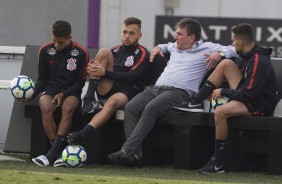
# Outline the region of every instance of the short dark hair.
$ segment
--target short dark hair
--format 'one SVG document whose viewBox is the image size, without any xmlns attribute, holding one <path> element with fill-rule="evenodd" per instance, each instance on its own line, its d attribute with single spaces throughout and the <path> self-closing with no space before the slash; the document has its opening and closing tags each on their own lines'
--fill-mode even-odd
<svg viewBox="0 0 282 184">
<path fill-rule="evenodd" d="M 124 23 L 127 27 L 129 25 L 136 24 L 141 30 L 141 23 L 142 23 L 140 19 L 133 17 L 129 17 L 124 20 Z"/>
<path fill-rule="evenodd" d="M 176 28 L 180 27 L 181 28 L 186 28 L 188 36 L 193 34 L 195 35 L 195 39 L 196 41 L 200 40 L 201 36 L 201 25 L 197 20 L 190 18 L 185 18 L 183 19 L 178 22 L 177 21 Z"/>
<path fill-rule="evenodd" d="M 64 37 L 66 38 L 70 36 L 71 34 L 71 26 L 69 22 L 63 20 L 59 20 L 57 21 L 53 24 L 52 31 L 53 34 L 58 37 Z"/>
<path fill-rule="evenodd" d="M 249 42 L 254 42 L 254 31 L 252 25 L 247 23 L 241 23 L 237 25 L 233 27 L 232 26 L 232 31 L 234 34 L 235 35 L 241 37 L 245 40 Z"/>
</svg>

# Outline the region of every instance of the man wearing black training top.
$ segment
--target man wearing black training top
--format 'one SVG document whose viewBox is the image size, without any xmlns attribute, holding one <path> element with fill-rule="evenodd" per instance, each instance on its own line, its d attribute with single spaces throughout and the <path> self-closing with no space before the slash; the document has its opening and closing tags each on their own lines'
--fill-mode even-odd
<svg viewBox="0 0 282 184">
<path fill-rule="evenodd" d="M 40 92 L 39 105 L 41 110 L 43 126 L 52 146 L 46 155 L 42 155 L 32 159 L 33 162 L 39 166 L 43 166 L 54 165 L 55 167 L 64 165 L 60 155 L 65 145 L 65 135 L 69 132 L 71 125 L 73 113 L 81 105 L 81 94 L 87 77 L 86 68 L 89 58 L 87 50 L 77 43 L 72 41 L 71 32 L 71 26 L 67 21 L 60 20 L 53 23 L 52 36 L 53 43 L 52 41 L 42 46 L 39 51 L 38 78 L 35 87 L 35 92 L 30 100 L 34 99 Z M 53 117 L 53 113 L 56 109 L 60 108 L 63 113 L 58 128 Z"/>
<path fill-rule="evenodd" d="M 136 95 L 143 90 L 148 80 L 149 64 L 149 53 L 146 48 L 138 43 L 142 36 L 141 27 L 141 21 L 134 17 L 129 17 L 124 20 L 121 36 L 122 44 L 121 44 L 110 49 L 101 48 L 95 58 L 89 63 L 87 71 L 90 77 L 88 90 L 84 98 L 84 104 L 82 110 L 85 114 L 93 111 L 95 102 L 94 93 L 96 91 L 100 100 L 105 99 L 106 101 L 101 111 L 94 115 L 88 125 L 83 128 L 79 133 L 68 133 L 68 140 L 70 145 L 79 144 L 91 133 L 105 124 L 117 109 L 121 109 Z"/>
</svg>

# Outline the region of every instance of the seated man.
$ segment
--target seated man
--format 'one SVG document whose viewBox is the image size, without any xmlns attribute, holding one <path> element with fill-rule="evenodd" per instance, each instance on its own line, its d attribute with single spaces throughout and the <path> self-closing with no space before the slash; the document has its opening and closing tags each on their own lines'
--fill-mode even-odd
<svg viewBox="0 0 282 184">
<path fill-rule="evenodd" d="M 234 116 L 243 115 L 266 116 L 272 115 L 275 107 L 276 85 L 276 78 L 273 67 L 270 60 L 272 49 L 267 49 L 255 44 L 253 28 L 250 24 L 242 23 L 232 28 L 233 35 L 232 38 L 233 44 L 237 52 L 241 58 L 241 62 L 242 67 L 238 68 L 232 60 L 224 60 L 220 63 L 209 77 L 205 84 L 198 94 L 193 98 L 186 110 L 189 111 L 193 111 L 193 108 L 197 108 L 203 102 L 205 98 L 212 94 L 212 98 L 216 99 L 222 96 L 228 97 L 231 101 L 219 107 L 217 107 L 214 114 L 216 135 L 215 136 L 215 150 L 214 154 L 206 166 L 205 166 L 198 171 L 201 173 L 220 173 L 225 172 L 223 160 L 224 149 L 228 133 L 228 129 L 227 118 Z M 230 88 L 219 88 L 224 80 L 227 80 Z"/>
<path fill-rule="evenodd" d="M 124 122 L 126 137 L 126 141 L 123 145 L 120 151 L 113 153 L 108 156 L 113 163 L 129 166 L 138 166 L 141 164 L 142 154 L 142 142 L 154 126 L 157 119 L 176 105 L 188 100 L 193 97 L 194 94 L 197 93 L 201 82 L 208 71 L 209 66 L 211 67 L 217 64 L 221 59 L 219 52 L 222 50 L 227 58 L 236 56 L 235 49 L 231 46 L 227 47 L 209 42 L 204 42 L 200 39 L 201 35 L 201 26 L 199 22 L 193 19 L 185 18 L 177 23 L 176 28 L 175 43 L 161 44 L 151 50 L 150 61 L 158 54 L 162 55 L 166 54 L 170 54 L 170 59 L 168 62 L 166 67 L 154 86 L 150 86 L 133 98 L 125 107 L 125 113 Z"/>
<path fill-rule="evenodd" d="M 30 100 L 34 99 L 40 92 L 39 105 L 41 110 L 43 126 L 52 146 L 46 155 L 42 155 L 32 159 L 34 163 L 40 166 L 47 166 L 53 163 L 55 167 L 63 164 L 62 160 L 60 159 L 62 150 L 66 144 L 65 137 L 71 127 L 73 113 L 81 105 L 81 93 L 87 77 L 86 68 L 89 56 L 85 48 L 75 42 L 71 41 L 71 27 L 69 23 L 65 21 L 60 20 L 53 23 L 52 37 L 53 42 L 48 43 L 41 47 L 39 51 L 38 78 L 35 87 L 35 91 Z M 62 115 L 58 128 L 54 120 L 53 113 L 58 107 L 61 108 Z"/>
<path fill-rule="evenodd" d="M 149 64 L 149 53 L 143 46 L 138 43 L 142 36 L 141 29 L 141 22 L 138 18 L 130 17 L 125 19 L 122 31 L 121 38 L 123 44 L 112 48 L 111 50 L 107 49 L 101 49 L 98 53 L 94 60 L 91 61 L 88 67 L 87 71 L 90 77 L 90 85 L 87 93 L 86 98 L 94 99 L 94 93 L 97 87 L 98 98 L 107 99 L 101 111 L 94 115 L 88 125 L 83 128 L 79 133 L 70 133 L 68 136 L 69 145 L 78 144 L 91 133 L 108 121 L 116 110 L 124 108 L 127 103 L 137 94 L 143 90 L 148 80 Z M 95 81 L 93 84 L 91 80 Z"/>
</svg>

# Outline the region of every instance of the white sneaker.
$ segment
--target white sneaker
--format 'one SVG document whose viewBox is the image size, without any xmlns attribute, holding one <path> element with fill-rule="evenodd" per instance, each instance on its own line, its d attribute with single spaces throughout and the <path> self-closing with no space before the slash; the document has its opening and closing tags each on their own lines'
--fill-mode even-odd
<svg viewBox="0 0 282 184">
<path fill-rule="evenodd" d="M 36 165 L 41 166 L 48 166 L 49 165 L 49 161 L 46 157 L 45 155 L 40 155 L 42 156 L 39 156 L 35 158 L 32 159 L 32 160 Z"/>
<path fill-rule="evenodd" d="M 54 163 L 54 167 L 65 167 L 66 166 L 62 159 L 63 158 L 61 158 L 57 159 Z"/>
</svg>

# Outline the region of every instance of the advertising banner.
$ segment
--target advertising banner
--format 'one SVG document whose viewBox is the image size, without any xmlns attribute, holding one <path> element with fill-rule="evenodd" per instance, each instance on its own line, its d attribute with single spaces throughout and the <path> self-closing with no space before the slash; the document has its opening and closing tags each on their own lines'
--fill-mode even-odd
<svg viewBox="0 0 282 184">
<path fill-rule="evenodd" d="M 254 19 L 232 18 L 223 18 L 201 17 L 190 17 L 197 19 L 201 23 L 202 27 L 202 37 L 204 41 L 210 41 L 215 43 L 219 43 L 223 45 L 228 45 L 232 44 L 231 38 L 232 34 L 231 29 L 234 25 L 241 23 L 248 23 L 252 25 L 254 29 L 255 35 L 255 40 L 257 44 L 267 47 L 273 48 L 272 57 L 282 57 L 282 27 L 281 20 L 275 19 Z M 175 42 L 173 37 L 175 32 L 175 26 L 178 21 L 186 17 L 168 16 L 156 16 L 155 39 L 155 45 L 162 43 Z"/>
</svg>

